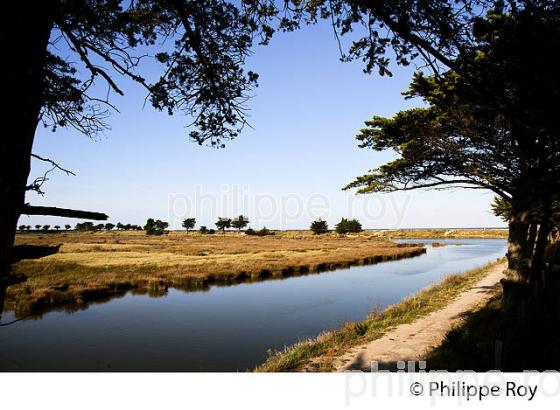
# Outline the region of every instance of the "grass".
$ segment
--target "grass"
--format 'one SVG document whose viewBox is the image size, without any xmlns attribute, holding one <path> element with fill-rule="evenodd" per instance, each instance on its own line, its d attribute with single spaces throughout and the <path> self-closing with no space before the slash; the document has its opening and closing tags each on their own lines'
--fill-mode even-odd
<svg viewBox="0 0 560 410">
<path fill-rule="evenodd" d="M 452 239 L 474 239 L 479 238 L 483 239 L 488 238 L 508 238 L 508 229 L 417 229 L 413 230 L 393 230 L 373 231 L 379 237 L 398 239 L 427 239 L 431 238 Z"/>
<path fill-rule="evenodd" d="M 484 372 L 494 370 L 520 372 L 524 370 L 534 370 L 543 371 L 560 369 L 560 334 L 554 329 L 560 318 L 560 281 L 557 277 L 560 273 L 560 266 L 556 265 L 551 271 L 550 278 L 546 291 L 534 297 L 522 301 L 507 309 L 502 305 L 502 291 L 499 287 L 489 302 L 479 309 L 473 312 L 459 325 L 448 333 L 440 346 L 429 352 L 426 361 L 428 370 L 444 370 L 451 371 L 468 370 Z"/>
<path fill-rule="evenodd" d="M 332 234 L 316 236 L 303 232 L 296 234 L 278 232 L 275 236 L 257 237 L 236 233 L 205 235 L 196 233 L 174 232 L 158 237 L 148 236 L 141 232 L 116 232 L 93 232 L 29 233 L 18 235 L 16 241 L 17 249 L 22 251 L 13 267 L 14 273 L 25 275 L 26 281 L 8 288 L 4 308 L 21 316 L 55 308 L 74 310 L 86 306 L 90 302 L 124 294 L 130 290 L 155 296 L 164 294 L 169 287 L 192 290 L 207 289 L 210 284 L 224 284 L 287 277 L 414 256 L 426 252 L 420 244 L 398 244 L 370 235 L 358 235 L 340 236 Z"/>
<path fill-rule="evenodd" d="M 461 293 L 486 275 L 491 268 L 503 260 L 495 262 L 459 275 L 452 275 L 425 289 L 380 312 L 374 312 L 365 321 L 348 323 L 343 327 L 335 331 L 323 333 L 316 338 L 300 342 L 281 351 L 271 352 L 266 362 L 254 370 L 263 372 L 298 371 L 306 370 L 321 371 L 333 371 L 333 361 L 349 348 L 361 344 L 377 339 L 396 326 L 412 322 L 417 319 L 442 308 Z"/>
</svg>

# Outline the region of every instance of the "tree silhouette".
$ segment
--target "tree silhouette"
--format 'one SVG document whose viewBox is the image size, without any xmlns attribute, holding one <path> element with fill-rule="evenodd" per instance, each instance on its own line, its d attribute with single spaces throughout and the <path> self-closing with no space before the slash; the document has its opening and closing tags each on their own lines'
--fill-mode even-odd
<svg viewBox="0 0 560 410">
<path fill-rule="evenodd" d="M 104 228 L 108 231 L 112 231 L 115 226 L 114 224 L 110 223 L 106 223 L 104 226 Z"/>
<path fill-rule="evenodd" d="M 65 226 L 65 230 L 70 230 L 71 229 L 71 225 L 67 224 Z"/>
<path fill-rule="evenodd" d="M 313 221 L 310 226 L 310 230 L 315 234 L 324 234 L 324 233 L 328 232 L 328 227 L 327 222 L 321 219 L 320 219 Z"/>
<path fill-rule="evenodd" d="M 100 134 L 107 128 L 106 120 L 109 113 L 116 110 L 112 96 L 123 94 L 122 81 L 133 81 L 145 90 L 153 107 L 171 114 L 180 113 L 189 116 L 194 128 L 189 135 L 196 142 L 221 147 L 224 141 L 235 137 L 245 124 L 245 102 L 257 80 L 256 74 L 244 71 L 243 66 L 252 42 L 251 32 L 254 22 L 242 16 L 239 8 L 224 0 L 195 1 L 177 0 L 128 2 L 112 1 L 71 2 L 56 0 L 46 0 L 35 3 L 31 12 L 28 5 L 20 2 L 8 2 L 3 6 L 0 42 L 2 50 L 13 58 L 13 64 L 2 64 L 0 77 L 8 87 L 4 89 L 4 97 L 11 102 L 2 111 L 3 120 L 18 124 L 18 132 L 0 142 L 2 157 L 0 172 L 0 277 L 7 276 L 17 221 L 24 208 L 25 190 L 39 190 L 42 182 L 27 185 L 35 130 L 39 124 L 50 128 L 69 127 L 90 137 Z M 145 54 L 155 54 L 161 75 L 153 81 L 146 79 L 154 64 Z M 95 92 L 106 86 L 110 91 Z"/>
<path fill-rule="evenodd" d="M 144 231 L 145 230 L 147 235 L 160 235 L 164 234 L 167 227 L 168 227 L 168 223 L 160 220 L 154 220 L 153 218 L 149 218 L 146 223 L 144 227 Z"/>
<path fill-rule="evenodd" d="M 42 226 L 43 225 L 37 224 L 35 226 L 36 230 L 40 230 Z"/>
<path fill-rule="evenodd" d="M 335 227 L 336 232 L 340 234 L 353 233 L 357 233 L 362 231 L 362 226 L 358 220 L 354 219 L 350 220 L 345 218 L 342 218 L 341 220 Z"/>
<path fill-rule="evenodd" d="M 242 215 L 239 215 L 238 218 L 233 219 L 231 222 L 231 226 L 239 231 L 244 228 L 249 224 L 249 219 L 246 217 Z"/>
<path fill-rule="evenodd" d="M 194 228 L 196 223 L 196 219 L 194 218 L 186 218 L 183 222 L 181 226 L 187 230 L 187 233 L 189 229 L 193 229 Z"/>
<path fill-rule="evenodd" d="M 230 228 L 231 226 L 232 221 L 230 218 L 220 217 L 217 222 L 215 222 L 216 227 L 224 233 L 226 228 Z"/>
<path fill-rule="evenodd" d="M 59 231 L 61 227 L 59 225 L 55 225 L 54 228 L 54 229 L 58 231 L 58 229 Z"/>
<path fill-rule="evenodd" d="M 557 136 L 560 127 L 557 112 L 550 103 L 556 96 L 560 87 L 560 80 L 554 67 L 550 50 L 560 50 L 560 33 L 557 28 L 560 11 L 545 13 L 522 10 L 507 14 L 496 12 L 479 21 L 475 27 L 476 46 L 468 50 L 456 60 L 462 70 L 451 70 L 439 76 L 416 75 L 407 96 L 422 97 L 429 107 L 400 112 L 392 118 L 374 117 L 359 134 L 360 146 L 377 150 L 394 149 L 400 157 L 357 179 L 346 188 L 357 187 L 361 193 L 403 191 L 424 188 L 460 187 L 491 190 L 509 205 L 508 281 L 503 281 L 506 300 L 510 292 L 528 286 L 539 287 L 543 265 L 543 246 L 533 246 L 534 228 L 530 224 L 538 214 L 540 245 L 546 244 L 550 232 L 552 207 L 560 195 L 560 141 Z M 521 59 L 520 50 L 528 50 Z"/>
</svg>

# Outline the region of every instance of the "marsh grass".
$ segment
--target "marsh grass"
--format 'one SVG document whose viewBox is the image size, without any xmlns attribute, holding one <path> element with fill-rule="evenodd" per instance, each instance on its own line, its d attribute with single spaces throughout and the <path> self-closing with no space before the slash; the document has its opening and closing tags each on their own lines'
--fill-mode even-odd
<svg viewBox="0 0 560 410">
<path fill-rule="evenodd" d="M 26 281 L 8 288 L 6 296 L 5 309 L 14 311 L 20 316 L 56 308 L 75 310 L 97 300 L 104 300 L 112 295 L 118 296 L 130 291 L 158 296 L 164 295 L 169 287 L 188 290 L 206 290 L 210 284 L 229 284 L 267 279 L 276 279 L 319 272 L 416 256 L 426 252 L 420 244 L 396 244 L 384 239 L 361 236 L 339 237 L 335 235 L 314 236 L 307 234 L 295 236 L 280 234 L 263 237 L 255 237 L 234 233 L 223 235 L 204 235 L 180 232 L 174 232 L 158 237 L 148 236 L 140 232 L 66 232 L 62 234 L 39 235 L 29 234 L 18 235 L 16 245 L 29 248 L 46 247 L 57 249 L 56 253 L 33 259 L 23 259 L 13 265 L 14 273 L 26 275 Z"/>
<path fill-rule="evenodd" d="M 333 371 L 333 361 L 345 352 L 348 348 L 377 339 L 398 325 L 410 323 L 417 319 L 442 308 L 466 289 L 483 278 L 494 266 L 503 260 L 499 260 L 482 267 L 462 274 L 452 275 L 446 277 L 438 283 L 428 287 L 394 305 L 390 306 L 382 311 L 374 312 L 362 322 L 349 322 L 340 329 L 330 332 L 326 332 L 313 339 L 306 340 L 280 351 L 271 351 L 265 363 L 259 366 L 254 370 L 263 372 L 300 371 L 304 370 L 319 371 Z"/>
</svg>

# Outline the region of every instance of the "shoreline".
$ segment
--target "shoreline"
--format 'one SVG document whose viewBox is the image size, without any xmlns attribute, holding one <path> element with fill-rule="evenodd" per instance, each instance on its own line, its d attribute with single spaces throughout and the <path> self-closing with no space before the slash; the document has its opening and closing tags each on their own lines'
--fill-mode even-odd
<svg viewBox="0 0 560 410">
<path fill-rule="evenodd" d="M 272 353 L 266 361 L 253 370 L 259 372 L 330 372 L 338 370 L 340 360 L 352 349 L 380 339 L 400 325 L 408 325 L 424 318 L 433 313 L 445 308 L 472 286 L 489 275 L 491 271 L 504 262 L 504 257 L 496 261 L 460 274 L 450 274 L 438 282 L 426 287 L 379 312 L 374 312 L 361 322 L 348 322 L 341 328 L 334 331 L 324 332 L 315 338 L 306 340 Z"/>
<path fill-rule="evenodd" d="M 168 265 L 142 263 L 143 254 L 115 251 L 128 235 L 116 233 L 86 235 L 85 240 L 96 240 L 113 236 L 115 243 L 67 244 L 66 252 L 63 243 L 54 254 L 41 255 L 36 259 L 24 259 L 14 265 L 14 271 L 28 275 L 28 280 L 8 288 L 4 305 L 4 311 L 13 311 L 17 317 L 39 317 L 43 314 L 53 310 L 74 311 L 84 309 L 93 303 L 101 303 L 128 293 L 164 296 L 169 288 L 187 291 L 206 291 L 212 286 L 225 286 L 300 276 L 420 256 L 426 252 L 426 248 L 419 244 L 397 244 L 379 239 L 353 237 L 349 238 L 323 238 L 311 237 L 301 240 L 278 237 L 267 240 L 226 235 L 210 238 L 183 234 L 170 238 L 159 238 L 133 237 L 141 241 L 168 240 L 163 246 L 181 245 L 193 247 L 203 241 L 204 246 L 226 246 L 242 244 L 245 253 L 236 250 L 220 253 L 200 255 L 198 248 L 194 249 L 191 255 L 185 255 L 180 249 L 163 253 Z M 133 261 L 137 264 L 107 264 L 115 254 L 126 262 Z M 135 244 L 129 246 L 147 246 L 158 258 L 162 255 L 155 252 L 153 242 L 148 245 Z M 94 258 L 91 265 L 77 264 L 82 258 L 86 262 L 88 257 Z M 260 253 L 254 249 L 259 246 L 265 249 Z M 49 240 L 57 238 L 49 235 Z"/>
</svg>

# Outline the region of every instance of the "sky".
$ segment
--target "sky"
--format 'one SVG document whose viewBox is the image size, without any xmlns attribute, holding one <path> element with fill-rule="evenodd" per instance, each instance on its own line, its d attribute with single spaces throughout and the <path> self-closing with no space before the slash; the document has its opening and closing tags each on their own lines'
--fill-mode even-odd
<svg viewBox="0 0 560 410">
<path fill-rule="evenodd" d="M 477 190 L 415 191 L 405 193 L 356 195 L 354 191 L 341 191 L 342 187 L 358 176 L 396 157 L 394 152 L 379 152 L 358 148 L 355 135 L 373 115 L 391 116 L 400 110 L 423 105 L 419 100 L 405 100 L 401 94 L 408 85 L 415 67 L 392 67 L 393 77 L 363 74 L 361 63 L 340 63 L 337 43 L 329 26 L 320 25 L 293 33 L 278 34 L 268 47 L 256 46 L 246 66 L 259 74 L 259 85 L 249 103 L 249 121 L 253 129 L 245 129 L 239 137 L 220 150 L 198 145 L 188 139 L 188 118 L 159 112 L 144 103 L 146 92 L 136 85 L 121 80 L 125 96 L 113 99 L 120 111 L 107 119 L 111 127 L 102 137 L 92 140 L 72 130 L 38 130 L 33 152 L 51 158 L 75 172 L 76 177 L 53 172 L 44 187 L 44 196 L 28 193 L 26 201 L 32 204 L 105 212 L 111 222 L 142 224 L 150 217 L 169 221 L 171 228 L 179 229 L 183 218 L 195 217 L 198 224 L 213 228 L 216 218 L 246 215 L 254 228 L 267 227 L 273 229 L 306 229 L 313 219 L 324 218 L 331 227 L 343 217 L 358 218 L 366 229 L 442 227 L 495 227 L 505 225 L 490 212 L 491 193 Z M 74 225 L 78 220 L 23 215 L 19 224 Z M 44 172 L 46 164 L 33 160 L 30 181 Z"/>
</svg>

